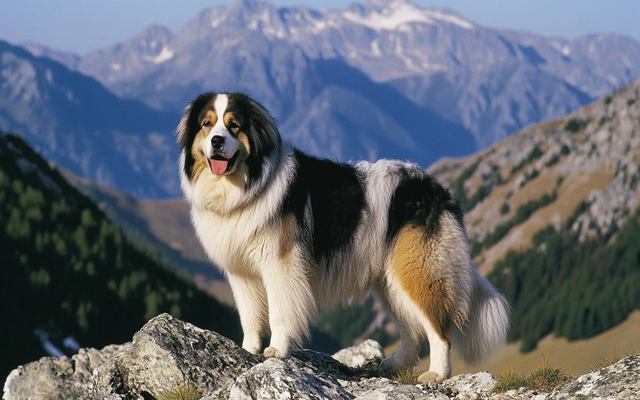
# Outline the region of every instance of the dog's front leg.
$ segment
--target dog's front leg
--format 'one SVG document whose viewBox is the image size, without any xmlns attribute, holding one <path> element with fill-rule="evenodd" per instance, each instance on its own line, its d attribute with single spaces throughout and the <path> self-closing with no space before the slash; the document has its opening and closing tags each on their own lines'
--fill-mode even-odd
<svg viewBox="0 0 640 400">
<path fill-rule="evenodd" d="M 253 278 L 228 273 L 227 277 L 233 292 L 234 299 L 238 310 L 243 331 L 243 339 L 242 348 L 254 354 L 259 354 L 261 351 L 261 338 L 268 333 L 268 316 L 267 295 L 264 287 L 259 278 Z"/>
<path fill-rule="evenodd" d="M 316 306 L 307 274 L 301 263 L 287 263 L 287 265 L 278 264 L 267 268 L 264 272 L 263 277 L 267 293 L 269 308 L 269 323 L 271 331 L 271 338 L 270 345 L 264 350 L 264 356 L 282 358 L 289 356 L 293 348 L 301 346 L 303 340 L 309 336 L 309 322 L 316 312 Z"/>
</svg>

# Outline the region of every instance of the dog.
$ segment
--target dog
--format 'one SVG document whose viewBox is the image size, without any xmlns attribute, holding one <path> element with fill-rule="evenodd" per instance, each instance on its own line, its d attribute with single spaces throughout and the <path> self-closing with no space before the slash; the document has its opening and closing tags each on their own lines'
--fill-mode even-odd
<svg viewBox="0 0 640 400">
<path fill-rule="evenodd" d="M 451 376 L 450 349 L 453 345 L 467 362 L 477 362 L 494 351 L 504 342 L 509 324 L 509 307 L 504 297 L 479 273 L 470 258 L 470 249 L 460 206 L 456 199 L 431 176 L 414 164 L 390 160 L 345 164 L 310 156 L 283 141 L 273 119 L 264 107 L 243 93 L 204 93 L 195 98 L 187 107 L 177 129 L 181 187 L 191 207 L 190 216 L 198 238 L 211 261 L 224 272 L 233 292 L 243 331 L 242 347 L 253 354 L 263 353 L 265 357 L 285 358 L 309 336 L 309 327 L 318 309 L 365 298 L 373 288 L 394 318 L 402 343 L 395 355 L 383 360 L 383 367 L 406 368 L 416 364 L 421 343 L 426 337 L 430 346 L 430 368 L 417 379 L 422 383 L 439 383 Z M 262 351 L 262 339 L 270 336 L 270 344 Z"/>
</svg>

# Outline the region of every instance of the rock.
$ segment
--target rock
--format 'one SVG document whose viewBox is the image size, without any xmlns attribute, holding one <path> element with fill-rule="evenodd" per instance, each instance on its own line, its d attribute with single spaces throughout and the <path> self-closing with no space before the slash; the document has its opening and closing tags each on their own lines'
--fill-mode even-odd
<svg viewBox="0 0 640 400">
<path fill-rule="evenodd" d="M 391 372 L 380 369 L 380 360 L 384 355 L 379 344 L 371 340 L 339 352 L 333 356 L 308 350 L 297 350 L 290 358 L 283 360 L 252 355 L 217 333 L 201 329 L 165 314 L 151 320 L 135 335 L 130 343 L 108 346 L 101 350 L 83 349 L 72 357 L 46 357 L 15 369 L 5 380 L 3 400 L 76 398 L 91 399 L 152 399 L 183 389 L 189 389 L 196 396 L 188 397 L 208 400 L 265 398 L 276 399 L 390 399 L 402 400 L 417 399 L 533 399 L 538 400 L 592 398 L 623 399 L 640 397 L 640 356 L 632 356 L 600 371 L 585 375 L 551 393 L 539 393 L 523 390 L 496 394 L 491 391 L 498 381 L 488 372 L 456 376 L 434 387 L 404 384 L 393 381 Z"/>
<path fill-rule="evenodd" d="M 70 359 L 66 357 L 57 358 L 49 357 L 16 369 L 9 376 L 5 384 L 4 399 L 61 398 L 142 398 L 149 395 L 156 397 L 160 394 L 179 387 L 191 387 L 204 394 L 216 390 L 227 381 L 263 361 L 262 357 L 253 355 L 240 348 L 230 340 L 214 332 L 206 331 L 174 318 L 167 314 L 162 314 L 149 321 L 133 338 L 133 342 L 120 346 L 111 346 L 99 351 L 92 349 L 84 350 Z"/>
<path fill-rule="evenodd" d="M 371 378 L 348 385 L 349 390 L 352 394 L 356 395 L 355 399 L 368 400 L 392 400 L 410 400 L 415 399 L 438 400 L 448 400 L 448 396 L 436 390 L 425 387 L 421 385 L 411 385 L 401 384 L 386 378 Z"/>
<path fill-rule="evenodd" d="M 477 393 L 490 393 L 498 383 L 497 378 L 488 372 L 481 372 L 474 374 L 465 374 L 453 377 L 443 382 L 443 387 L 449 389 L 450 393 L 455 393 L 458 398 L 479 398 Z"/>
<path fill-rule="evenodd" d="M 634 355 L 623 359 L 610 366 L 582 376 L 558 390 L 553 392 L 548 398 L 559 399 L 640 399 L 640 355 Z"/>
<path fill-rule="evenodd" d="M 372 359 L 377 359 L 382 360 L 384 357 L 384 351 L 381 345 L 373 340 L 369 339 L 356 346 L 349 347 L 341 350 L 334 354 L 333 358 L 350 367 L 358 367 L 364 365 L 367 360 Z"/>
<path fill-rule="evenodd" d="M 99 351 L 94 349 L 80 349 L 79 353 L 70 358 L 65 356 L 60 358 L 50 357 L 44 357 L 39 360 L 17 368 L 11 372 L 5 381 L 3 399 L 37 399 L 60 398 L 87 398 L 93 391 L 93 373 L 97 368 L 122 350 L 127 345 L 113 345 L 106 347 Z"/>
<path fill-rule="evenodd" d="M 258 398 L 281 399 L 309 399 L 342 398 L 353 398 L 350 394 L 338 384 L 337 377 L 319 370 L 314 363 L 308 364 L 302 363 L 295 358 L 284 360 L 270 358 L 259 364 L 233 379 L 229 380 L 222 388 L 204 398 L 208 400 L 221 399 L 253 399 Z"/>
</svg>

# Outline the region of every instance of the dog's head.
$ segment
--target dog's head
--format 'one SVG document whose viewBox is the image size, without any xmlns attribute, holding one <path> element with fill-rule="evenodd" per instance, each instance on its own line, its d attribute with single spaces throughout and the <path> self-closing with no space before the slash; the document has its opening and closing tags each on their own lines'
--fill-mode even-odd
<svg viewBox="0 0 640 400">
<path fill-rule="evenodd" d="M 281 143 L 280 135 L 271 117 L 262 106 L 242 93 L 204 93 L 193 100 L 187 108 L 178 128 L 178 141 L 181 147 L 181 178 L 183 190 L 190 200 L 194 200 L 193 191 L 200 187 L 200 191 L 227 192 L 233 187 L 246 193 L 262 182 L 278 160 Z M 228 198 L 219 200 L 229 202 Z"/>
</svg>

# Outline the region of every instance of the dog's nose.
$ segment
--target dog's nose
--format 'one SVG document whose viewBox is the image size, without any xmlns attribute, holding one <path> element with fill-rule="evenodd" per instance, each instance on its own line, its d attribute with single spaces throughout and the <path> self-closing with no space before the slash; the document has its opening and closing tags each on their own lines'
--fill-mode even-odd
<svg viewBox="0 0 640 400">
<path fill-rule="evenodd" d="M 223 147 L 225 140 L 226 139 L 222 136 L 219 136 L 217 135 L 212 137 L 211 142 L 212 145 L 215 150 L 219 150 Z"/>
</svg>

